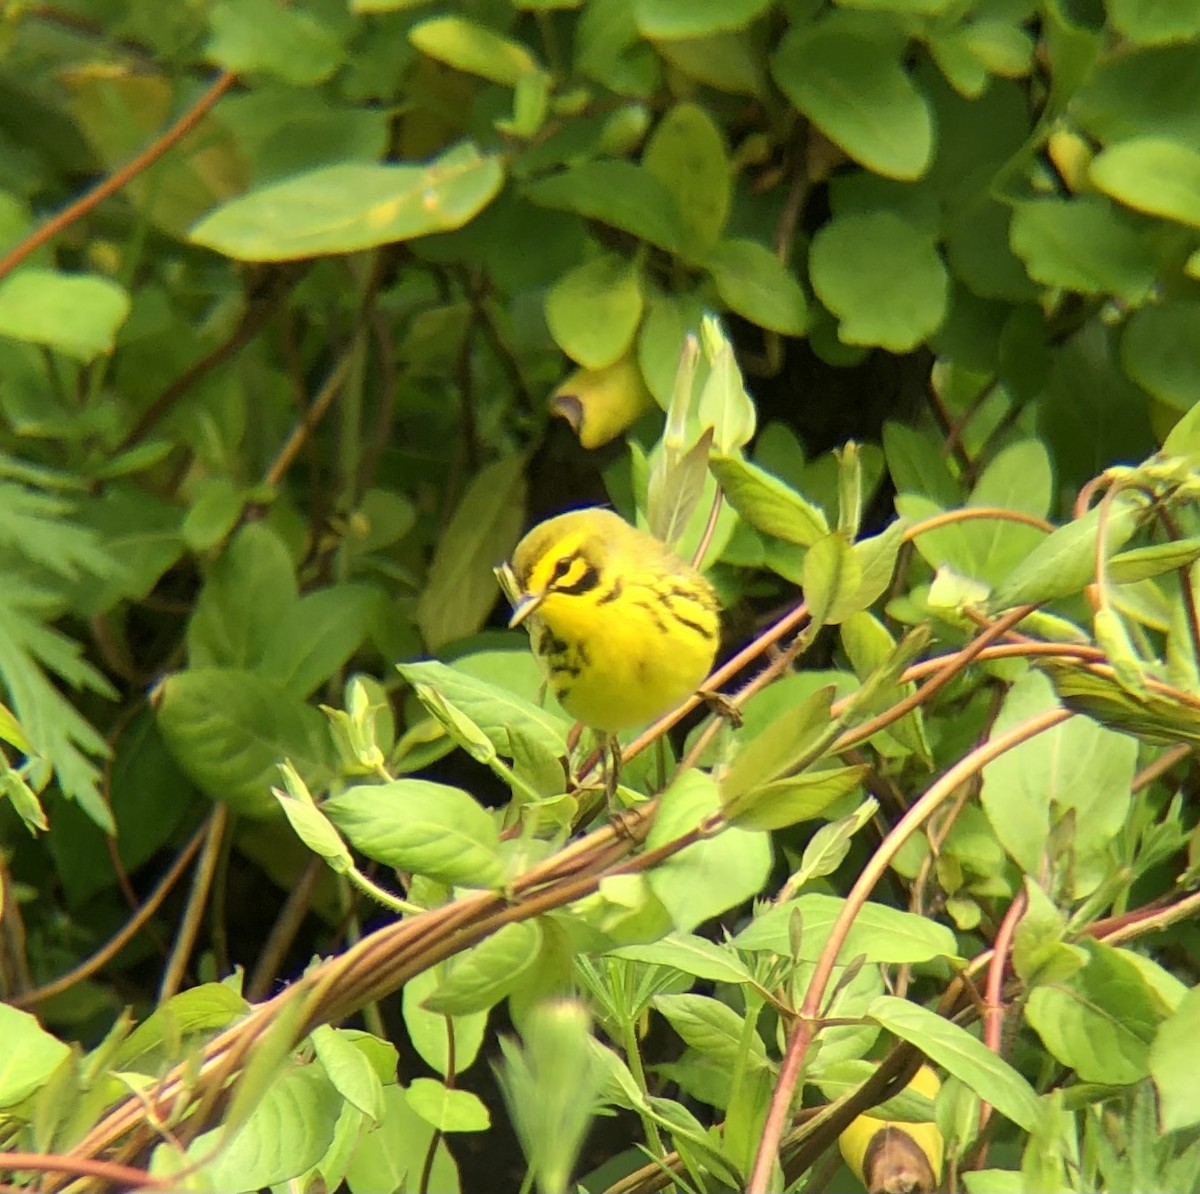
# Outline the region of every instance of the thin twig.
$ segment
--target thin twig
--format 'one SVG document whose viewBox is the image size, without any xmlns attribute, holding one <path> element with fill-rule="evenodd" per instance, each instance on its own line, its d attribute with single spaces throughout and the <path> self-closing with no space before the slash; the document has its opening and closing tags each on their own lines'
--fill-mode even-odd
<svg viewBox="0 0 1200 1194">
<path fill-rule="evenodd" d="M 120 952 L 154 914 L 166 898 L 204 843 L 208 825 L 202 825 L 188 842 L 159 884 L 133 917 L 104 945 L 82 962 L 60 977 L 40 987 L 17 996 L 9 997 L 8 1002 L 16 1007 L 29 1007 L 45 1001 L 92 975 Z"/>
<path fill-rule="evenodd" d="M 263 479 L 266 484 L 277 485 L 286 474 L 308 438 L 327 412 L 348 376 L 355 357 L 355 345 L 353 344 L 341 356 L 322 388 L 315 397 L 265 473 Z"/>
<path fill-rule="evenodd" d="M 820 1005 L 839 953 L 854 919 L 904 843 L 963 783 L 991 761 L 1033 737 L 1071 718 L 1071 711 L 1055 707 L 1026 720 L 967 755 L 937 780 L 903 817 L 868 862 L 843 903 L 814 969 L 783 1059 L 747 1189 L 752 1194 L 766 1194 L 771 1173 L 797 1081 L 819 1022 Z"/>
<path fill-rule="evenodd" d="M 228 819 L 228 805 L 218 802 L 209 818 L 202 852 L 198 861 L 189 898 L 163 978 L 159 993 L 159 1004 L 166 1002 L 179 990 L 204 916 L 208 897 Z"/>
<path fill-rule="evenodd" d="M 172 408 L 176 403 L 216 366 L 233 357 L 261 332 L 278 311 L 291 287 L 282 282 L 267 295 L 253 298 L 249 300 L 235 329 L 225 340 L 189 367 L 160 393 L 146 409 L 118 446 L 118 452 L 127 450 L 142 440 Z"/>
<path fill-rule="evenodd" d="M 1002 992 L 1004 976 L 1017 927 L 1025 913 L 1027 901 L 1025 890 L 1021 889 L 1012 901 L 1001 923 L 993 945 L 992 957 L 988 967 L 985 991 L 984 1043 L 998 1057 L 1002 1057 L 1003 1031 L 1005 1011 Z M 984 1128 L 991 1113 L 991 1105 L 985 1101 L 980 1106 L 979 1131 Z"/>
<path fill-rule="evenodd" d="M 313 892 L 325 869 L 324 859 L 314 855 L 290 890 L 261 950 L 246 988 L 246 998 L 252 1002 L 258 1002 L 266 996 L 279 971 L 285 956 L 308 913 Z"/>
<path fill-rule="evenodd" d="M 116 193 L 156 161 L 195 127 L 238 78 L 235 73 L 227 71 L 220 74 L 204 94 L 171 126 L 137 156 L 33 232 L 0 260 L 0 278 L 4 277 L 39 248 L 89 212 L 105 199 Z"/>
</svg>

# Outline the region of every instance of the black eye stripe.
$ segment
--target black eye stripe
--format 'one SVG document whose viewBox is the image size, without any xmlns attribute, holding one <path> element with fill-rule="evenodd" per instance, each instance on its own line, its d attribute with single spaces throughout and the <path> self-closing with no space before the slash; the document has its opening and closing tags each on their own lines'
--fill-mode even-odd
<svg viewBox="0 0 1200 1194">
<path fill-rule="evenodd" d="M 600 582 L 600 575 L 596 568 L 589 564 L 585 564 L 585 570 L 578 580 L 568 586 L 555 586 L 554 592 L 569 595 L 580 595 L 597 587 Z"/>
<path fill-rule="evenodd" d="M 572 556 L 559 559 L 556 564 L 552 576 L 552 581 L 556 581 L 564 578 L 570 571 L 574 560 L 579 557 Z"/>
</svg>

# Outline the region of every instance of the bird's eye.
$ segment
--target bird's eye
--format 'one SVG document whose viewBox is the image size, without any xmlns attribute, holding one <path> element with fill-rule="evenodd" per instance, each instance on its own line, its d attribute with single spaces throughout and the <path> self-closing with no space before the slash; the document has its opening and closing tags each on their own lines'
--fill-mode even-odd
<svg viewBox="0 0 1200 1194">
<path fill-rule="evenodd" d="M 570 571 L 575 557 L 563 557 L 556 564 L 552 576 L 552 581 L 558 581 L 564 579 Z"/>
</svg>

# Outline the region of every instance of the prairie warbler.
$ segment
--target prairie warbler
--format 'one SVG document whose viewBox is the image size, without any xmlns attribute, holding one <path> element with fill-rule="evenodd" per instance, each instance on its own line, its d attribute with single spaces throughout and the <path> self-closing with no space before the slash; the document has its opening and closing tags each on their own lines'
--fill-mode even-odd
<svg viewBox="0 0 1200 1194">
<path fill-rule="evenodd" d="M 653 536 L 630 525 L 614 513 L 597 507 L 556 516 L 535 526 L 515 548 L 510 574 L 518 592 L 509 626 L 528 622 L 534 654 L 560 704 L 576 719 L 611 739 L 617 730 L 642 724 L 665 713 L 694 692 L 712 667 L 719 640 L 719 602 L 704 577 Z"/>
</svg>

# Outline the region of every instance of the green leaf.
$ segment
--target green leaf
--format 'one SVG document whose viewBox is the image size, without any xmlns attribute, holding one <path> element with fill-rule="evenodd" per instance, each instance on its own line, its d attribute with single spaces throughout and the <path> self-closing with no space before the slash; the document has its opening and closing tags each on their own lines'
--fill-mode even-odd
<svg viewBox="0 0 1200 1194">
<path fill-rule="evenodd" d="M 725 226 L 730 208 L 732 187 L 731 168 L 721 130 L 704 108 L 692 103 L 680 103 L 671 108 L 659 122 L 647 143 L 642 156 L 642 167 L 658 180 L 673 200 L 682 224 L 680 242 L 682 251 L 689 256 L 702 254 L 716 243 Z"/>
<path fill-rule="evenodd" d="M 447 150 L 425 166 L 397 166 L 347 162 L 326 166 L 260 188 L 228 202 L 206 215 L 190 230 L 190 240 L 236 259 L 251 261 L 282 261 L 350 252 L 462 227 L 487 206 L 499 191 L 503 181 L 502 167 L 497 157 L 481 154 L 472 144 L 464 143 Z"/>
<path fill-rule="evenodd" d="M 687 932 L 704 921 L 754 896 L 765 882 L 771 865 L 771 847 L 767 836 L 730 827 L 714 837 L 704 838 L 670 856 L 651 871 L 647 879 L 653 892 L 670 913 L 676 930 Z M 721 811 L 717 785 L 707 773 L 691 771 L 680 776 L 660 798 L 660 806 L 645 846 L 650 851 L 689 832 Z"/>
<path fill-rule="evenodd" d="M 87 616 L 96 616 L 107 612 L 123 598 L 142 600 L 161 577 L 183 554 L 184 546 L 180 533 L 180 513 L 177 506 L 156 499 L 144 490 L 119 481 L 105 486 L 100 495 L 80 499 L 76 508 L 79 523 L 101 538 L 113 567 L 107 575 L 82 577 L 70 597 L 72 607 Z"/>
<path fill-rule="evenodd" d="M 193 667 L 257 667 L 266 645 L 279 622 L 296 606 L 298 589 L 292 562 L 281 539 L 262 522 L 251 522 L 238 532 L 211 570 L 193 610 L 187 633 L 189 660 Z"/>
<path fill-rule="evenodd" d="M 1150 1046 L 1166 1011 L 1146 983 L 1136 965 L 1119 950 L 1089 940 L 1081 946 L 1089 956 L 1087 965 L 1066 977 L 1034 987 L 1024 1007 L 1025 1018 L 1035 1030 L 1051 1055 L 1076 1072 L 1080 1080 L 1115 1085 L 1131 1085 L 1148 1075 Z"/>
<path fill-rule="evenodd" d="M 1155 744 L 1174 744 L 1181 741 L 1200 745 L 1200 713 L 1190 704 L 1155 696 L 1134 697 L 1122 687 L 1117 680 L 1091 674 L 1076 667 L 1061 666 L 1048 659 L 1039 665 L 1050 677 L 1063 704 L 1121 732 L 1135 734 Z"/>
<path fill-rule="evenodd" d="M 179 993 L 161 1005 L 127 1037 L 114 1054 L 112 1064 L 113 1070 L 133 1070 L 139 1073 L 152 1074 L 165 1062 L 173 1062 L 200 1040 L 228 1026 L 248 1010 L 248 1004 L 237 991 L 222 983 L 206 983 Z"/>
<path fill-rule="evenodd" d="M 954 0 L 855 0 L 847 6 L 858 10 L 891 13 L 908 13 L 925 16 L 932 16 L 942 13 L 953 6 Z"/>
<path fill-rule="evenodd" d="M 760 100 L 767 93 L 766 62 L 758 47 L 755 28 L 717 33 L 702 37 L 679 39 L 656 39 L 653 44 L 657 54 L 684 76 L 717 90 Z"/>
<path fill-rule="evenodd" d="M 767 1068 L 769 1064 L 765 1048 L 757 1032 L 745 1042 L 744 1017 L 722 1002 L 708 996 L 693 994 L 656 995 L 653 1000 L 654 1008 L 665 1017 L 686 1044 L 734 1071 L 741 1068 Z"/>
<path fill-rule="evenodd" d="M 1157 136 L 1145 136 L 1120 142 L 1105 149 L 1092 161 L 1088 177 L 1097 188 L 1114 199 L 1136 210 L 1178 221 L 1193 227 L 1200 227 L 1200 151 L 1180 142 Z"/>
<path fill-rule="evenodd" d="M 1044 602 L 1080 592 L 1095 579 L 1096 550 L 1101 506 L 1097 505 L 1081 517 L 1059 528 L 1040 542 L 994 590 L 988 607 L 994 612 L 1022 604 Z M 1108 504 L 1105 528 L 1105 556 L 1115 552 L 1133 535 L 1144 512 L 1144 502 L 1126 490 Z"/>
<path fill-rule="evenodd" d="M 1109 0 L 1108 7 L 1109 18 L 1115 30 L 1135 44 L 1153 44 L 1175 42 L 1186 42 L 1200 35 L 1200 11 L 1165 0 Z"/>
<path fill-rule="evenodd" d="M 878 802 L 873 798 L 866 798 L 854 812 L 820 827 L 813 835 L 804 849 L 800 864 L 789 880 L 792 887 L 798 889 L 815 879 L 819 879 L 831 874 L 841 866 L 849 851 L 854 835 L 860 831 L 878 811 Z"/>
<path fill-rule="evenodd" d="M 0 1108 L 10 1107 L 22 1101 L 44 1084 L 70 1052 L 68 1046 L 43 1029 L 34 1016 L 0 1002 L 0 1036 L 5 1042 L 0 1058 Z"/>
<path fill-rule="evenodd" d="M 883 442 L 888 470 L 899 493 L 911 493 L 927 497 L 943 508 L 950 508 L 961 503 L 963 493 L 931 435 L 890 420 L 883 427 Z"/>
<path fill-rule="evenodd" d="M 758 530 L 791 543 L 810 546 L 829 533 L 828 525 L 821 510 L 779 479 L 760 467 L 739 457 L 715 457 L 710 458 L 710 467 L 729 502 L 743 519 Z"/>
<path fill-rule="evenodd" d="M 1200 147 L 1200 63 L 1191 44 L 1140 49 L 1135 47 L 1103 56 L 1084 77 L 1071 99 L 1071 116 L 1103 145 L 1147 134 L 1170 137 L 1190 146 Z M 1191 12 L 1186 6 L 1168 5 L 1176 13 Z"/>
<path fill-rule="evenodd" d="M 486 1011 L 473 1012 L 452 1016 L 434 1012 L 424 1006 L 424 1001 L 437 987 L 439 978 L 437 969 L 429 969 L 414 976 L 405 983 L 402 993 L 402 1012 L 409 1040 L 425 1062 L 434 1070 L 445 1077 L 451 1073 L 462 1074 L 471 1066 L 478 1055 L 487 1029 L 488 1015 Z"/>
<path fill-rule="evenodd" d="M 495 462 L 479 471 L 468 487 L 445 530 L 438 539 L 426 584 L 417 603 L 417 624 L 430 651 L 476 631 L 497 599 L 492 567 L 511 553 L 525 518 L 526 485 L 524 456 L 515 456 Z"/>
<path fill-rule="evenodd" d="M 918 1047 L 929 1059 L 958 1078 L 1002 1114 L 1027 1131 L 1033 1130 L 1041 1113 L 1037 1095 L 1024 1077 L 968 1032 L 924 1007 L 893 996 L 881 995 L 872 1002 L 866 1014 L 887 1030 Z"/>
<path fill-rule="evenodd" d="M 1197 1101 L 1195 1081 L 1200 1063 L 1200 987 L 1192 987 L 1171 1016 L 1158 1027 L 1149 1054 L 1149 1069 L 1158 1093 L 1160 1121 L 1163 1131 L 1170 1132 L 1200 1124 L 1200 1105 Z"/>
<path fill-rule="evenodd" d="M 463 790 L 418 779 L 400 779 L 383 784 L 355 786 L 322 804 L 322 810 L 354 846 L 367 856 L 396 869 L 424 875 L 446 884 L 488 888 L 502 884 L 506 871 L 499 853 L 499 835 L 493 818 Z"/>
<path fill-rule="evenodd" d="M 859 574 L 858 584 L 836 611 L 839 621 L 843 621 L 872 605 L 884 592 L 891 583 L 900 549 L 903 544 L 907 527 L 903 520 L 895 520 L 881 533 L 858 541 L 851 546 L 850 553 Z"/>
<path fill-rule="evenodd" d="M 53 767 L 58 784 L 69 799 L 77 800 L 88 817 L 107 833 L 116 832 L 112 814 L 99 789 L 100 772 L 94 760 L 108 755 L 107 743 L 47 676 L 50 671 L 73 687 L 109 697 L 114 693 L 104 676 L 82 658 L 82 646 L 50 625 L 47 618 L 59 612 L 58 605 L 28 583 L 18 572 L 12 572 L 0 593 L 0 675 L 11 699 L 12 707 L 34 749 L 34 759 L 43 759 Z"/>
<path fill-rule="evenodd" d="M 535 920 L 507 924 L 476 945 L 454 956 L 439 968 L 439 982 L 433 993 L 425 999 L 424 1006 L 430 1011 L 455 1016 L 484 1011 L 496 1004 L 516 988 L 525 972 L 536 963 L 543 942 L 543 932 Z"/>
<path fill-rule="evenodd" d="M 1177 410 L 1186 411 L 1200 400 L 1200 302 L 1183 299 L 1169 299 L 1163 303 L 1144 307 L 1134 312 L 1126 322 L 1119 346 L 1121 364 L 1129 377 L 1148 392 Z"/>
<path fill-rule="evenodd" d="M 876 212 L 835 217 L 822 227 L 812 242 L 809 265 L 811 282 L 819 298 L 839 319 L 838 337 L 843 343 L 884 347 L 896 352 L 909 352 L 936 332 L 947 315 L 950 279 L 930 235 L 888 211 Z"/>
<path fill-rule="evenodd" d="M 375 106 L 339 103 L 321 89 L 276 85 L 259 78 L 253 88 L 239 89 L 224 95 L 217 110 L 221 123 L 230 129 L 253 171 L 251 181 L 256 184 L 284 179 L 336 161 L 378 162 L 388 151 L 390 129 L 387 112 Z M 343 57 L 342 46 L 337 46 L 339 59 Z M 295 12 L 298 6 L 292 4 L 287 11 Z"/>
<path fill-rule="evenodd" d="M 982 805 L 1001 843 L 1027 874 L 1041 874 L 1052 827 L 1069 809 L 1075 812 L 1075 894 L 1078 898 L 1091 892 L 1108 869 L 1107 848 L 1120 831 L 1129 812 L 1130 788 L 1137 757 L 1137 742 L 1131 737 L 1108 729 L 1087 718 L 1074 718 L 1030 738 L 989 763 L 983 770 Z M 998 738 L 1030 717 L 1057 706 L 1059 702 L 1047 678 L 1039 672 L 1027 672 L 1010 689 L 990 734 Z"/>
<path fill-rule="evenodd" d="M 1114 294 L 1130 305 L 1140 305 L 1156 282 L 1157 264 L 1149 236 L 1135 220 L 1098 196 L 1081 196 L 1067 199 L 1035 199 L 1016 204 L 1010 233 L 1013 250 L 1025 263 L 1030 276 L 1044 285 L 1091 295 Z"/>
<path fill-rule="evenodd" d="M 542 709 L 508 690 L 461 670 L 465 662 L 452 666 L 435 661 L 396 665 L 409 684 L 427 686 L 460 711 L 486 734 L 501 755 L 511 759 L 521 750 L 536 752 L 552 758 L 561 757 L 565 752 L 565 740 L 571 724 L 567 719 Z M 501 660 L 510 653 L 500 653 Z"/>
<path fill-rule="evenodd" d="M 712 428 L 713 454 L 722 458 L 736 455 L 753 438 L 757 419 L 755 406 L 748 394 L 729 338 L 712 315 L 706 314 L 701 321 L 700 336 L 703 360 L 710 368 L 695 405 L 696 416 L 702 428 Z"/>
<path fill-rule="evenodd" d="M 284 1064 L 244 1123 L 233 1132 L 231 1139 L 223 1126 L 197 1136 L 189 1146 L 187 1156 L 193 1163 L 202 1164 L 203 1172 L 215 1188 L 229 1190 L 257 1189 L 290 1181 L 318 1164 L 332 1142 L 341 1102 L 340 1095 L 319 1065 L 296 1066 Z"/>
<path fill-rule="evenodd" d="M 736 736 L 738 751 L 720 782 L 722 798 L 729 816 L 741 816 L 745 802 L 741 799 L 764 784 L 778 779 L 801 764 L 815 739 L 831 720 L 829 709 L 836 690 L 830 685 L 819 689 L 804 699 L 787 705 L 775 719 L 753 736 L 744 727 Z"/>
<path fill-rule="evenodd" d="M 331 75 L 343 59 L 343 47 L 329 27 L 298 6 L 280 6 L 272 0 L 217 0 L 208 13 L 212 32 L 207 48 L 207 55 L 225 70 L 246 74 L 262 71 L 299 86 L 319 83 Z"/>
<path fill-rule="evenodd" d="M 490 1113 L 478 1096 L 466 1090 L 449 1089 L 442 1083 L 430 1078 L 414 1078 L 407 1089 L 409 1105 L 421 1118 L 443 1132 L 473 1132 L 484 1131 L 491 1126 Z"/>
<path fill-rule="evenodd" d="M 345 1100 L 375 1122 L 383 1115 L 383 1084 L 364 1052 L 354 1044 L 350 1032 L 319 1024 L 310 1035 L 317 1059 L 336 1090 Z"/>
<path fill-rule="evenodd" d="M 772 75 L 784 93 L 827 137 L 858 162 L 886 177 L 913 181 L 925 173 L 932 161 L 934 142 L 932 115 L 927 101 L 914 84 L 902 64 L 904 38 L 881 28 L 874 37 L 847 14 L 836 15 L 788 30 L 771 60 Z M 908 297 L 916 297 L 921 287 L 914 281 Z"/>
<path fill-rule="evenodd" d="M 334 584 L 307 594 L 286 608 L 267 634 L 261 648 L 260 673 L 294 695 L 307 698 L 322 684 L 336 674 L 368 637 L 372 621 L 386 609 L 386 599 L 380 589 L 364 584 Z"/>
<path fill-rule="evenodd" d="M 328 738 L 322 716 L 314 709 L 254 672 L 236 668 L 199 668 L 177 673 L 165 679 L 156 691 L 157 724 L 168 749 L 182 771 L 207 794 L 254 818 L 279 815 L 271 788 L 279 779 L 278 764 L 288 759 L 311 787 L 320 789 L 328 767 Z"/>
<path fill-rule="evenodd" d="M 122 562 L 115 557 L 107 543 L 108 538 L 75 517 L 87 501 L 71 500 L 14 482 L 0 481 L 0 549 L 46 568 L 57 576 L 85 587 L 108 580 L 121 571 Z"/>
<path fill-rule="evenodd" d="M 527 185 L 524 192 L 527 198 L 542 206 L 567 210 L 622 230 L 669 252 L 679 249 L 679 215 L 669 192 L 649 171 L 630 162 L 618 160 L 596 160 L 574 166 L 561 173 Z"/>
<path fill-rule="evenodd" d="M 444 1141 L 435 1144 L 435 1130 L 409 1107 L 404 1087 L 392 1085 L 384 1087 L 384 1115 L 376 1130 L 362 1133 L 346 1171 L 346 1184 L 353 1191 L 414 1190 L 425 1168 L 431 1148 L 435 1150 L 433 1163 L 429 1168 L 428 1190 L 455 1192 L 461 1189 L 456 1165 Z"/>
<path fill-rule="evenodd" d="M 332 870 L 339 874 L 346 874 L 354 868 L 353 856 L 331 823 L 315 805 L 310 796 L 304 799 L 275 788 L 275 795 L 283 812 L 296 834 L 310 850 L 326 861 Z M 284 765 L 285 775 L 289 765 Z"/>
<path fill-rule="evenodd" d="M 1160 575 L 1166 572 L 1188 566 L 1200 558 L 1200 537 L 1190 537 L 1135 549 L 1117 554 L 1107 561 L 1107 576 L 1115 584 L 1129 584 Z"/>
<path fill-rule="evenodd" d="M 761 327 L 786 335 L 799 336 L 807 329 L 807 304 L 803 290 L 792 274 L 773 252 L 754 240 L 730 239 L 718 242 L 703 258 L 703 265 L 711 274 L 719 296 L 729 309 Z"/>
<path fill-rule="evenodd" d="M 986 520 L 957 522 L 919 535 L 915 543 L 924 558 L 937 569 L 947 565 L 961 575 L 985 581 L 989 585 L 1003 584 L 1047 538 L 1041 530 L 1000 518 Z M 1049 507 L 1052 479 L 1050 462 L 1044 445 L 1039 440 L 1022 440 L 1009 445 L 989 463 L 966 504 L 971 507 L 999 507 L 1043 517 Z M 919 521 L 941 512 L 937 507 L 916 495 L 906 495 L 897 500 L 897 509 L 908 518 Z"/>
<path fill-rule="evenodd" d="M 561 999 L 535 1004 L 521 1026 L 521 1045 L 501 1037 L 502 1062 L 494 1071 L 538 1191 L 563 1191 L 573 1188 L 572 1176 L 589 1127 L 600 1103 L 606 1073 L 625 1069 L 613 1052 L 600 1046 L 591 1035 L 590 1018 L 585 1007 L 577 1000 Z M 642 1097 L 633 1083 L 632 1090 Z"/>
<path fill-rule="evenodd" d="M 613 956 L 660 966 L 669 966 L 685 974 L 708 981 L 740 984 L 752 981 L 752 974 L 733 951 L 697 935 L 675 932 L 656 942 L 623 946 L 611 951 Z"/>
<path fill-rule="evenodd" d="M 182 539 L 193 552 L 201 553 L 217 546 L 235 527 L 247 502 L 247 492 L 228 477 L 204 478 L 196 487 L 191 505 L 179 529 Z"/>
<path fill-rule="evenodd" d="M 88 274 L 69 275 L 46 269 L 26 267 L 11 274 L 0 283 L 0 336 L 46 346 L 84 362 L 113 350 L 115 334 L 130 313 L 130 301 L 125 289 L 107 278 Z"/>
<path fill-rule="evenodd" d="M 504 86 L 515 86 L 526 75 L 537 72 L 540 67 L 526 46 L 508 39 L 481 25 L 464 17 L 443 15 L 422 21 L 409 30 L 409 40 L 422 52 L 461 71 L 479 76 Z"/>
<path fill-rule="evenodd" d="M 753 800 L 747 801 L 741 810 L 729 812 L 731 823 L 745 829 L 776 830 L 819 817 L 831 805 L 857 788 L 869 770 L 864 764 L 846 767 L 804 772 L 798 775 L 766 784 L 756 789 Z"/>
<path fill-rule="evenodd" d="M 589 369 L 603 369 L 613 364 L 624 355 L 630 346 L 642 316 L 643 302 L 640 273 L 635 265 L 613 254 L 606 254 L 578 266 L 562 276 L 547 293 L 545 307 L 547 324 L 559 347 L 577 362 Z"/>
<path fill-rule="evenodd" d="M 835 531 L 823 537 L 810 547 L 804 558 L 803 587 L 814 629 L 829 623 L 837 623 L 861 609 L 856 600 L 862 582 L 861 563 L 851 552 L 849 545 L 841 534 Z"/>
<path fill-rule="evenodd" d="M 748 25 L 770 7 L 770 0 L 694 0 L 682 6 L 673 0 L 634 0 L 632 7 L 638 30 L 644 37 L 654 39 L 686 39 L 702 37 L 726 30 L 740 30 Z"/>
<path fill-rule="evenodd" d="M 938 957 L 957 957 L 956 940 L 950 929 L 927 918 L 868 901 L 857 913 L 838 956 L 845 963 L 862 953 L 873 963 L 923 963 Z M 797 959 L 806 962 L 815 962 L 822 953 L 830 931 L 845 902 L 841 899 L 820 893 L 809 893 L 773 906 L 753 919 L 750 924 L 733 938 L 733 944 L 743 950 L 772 952 L 788 958 L 793 955 L 792 926 L 797 915 L 802 927 Z"/>
</svg>

